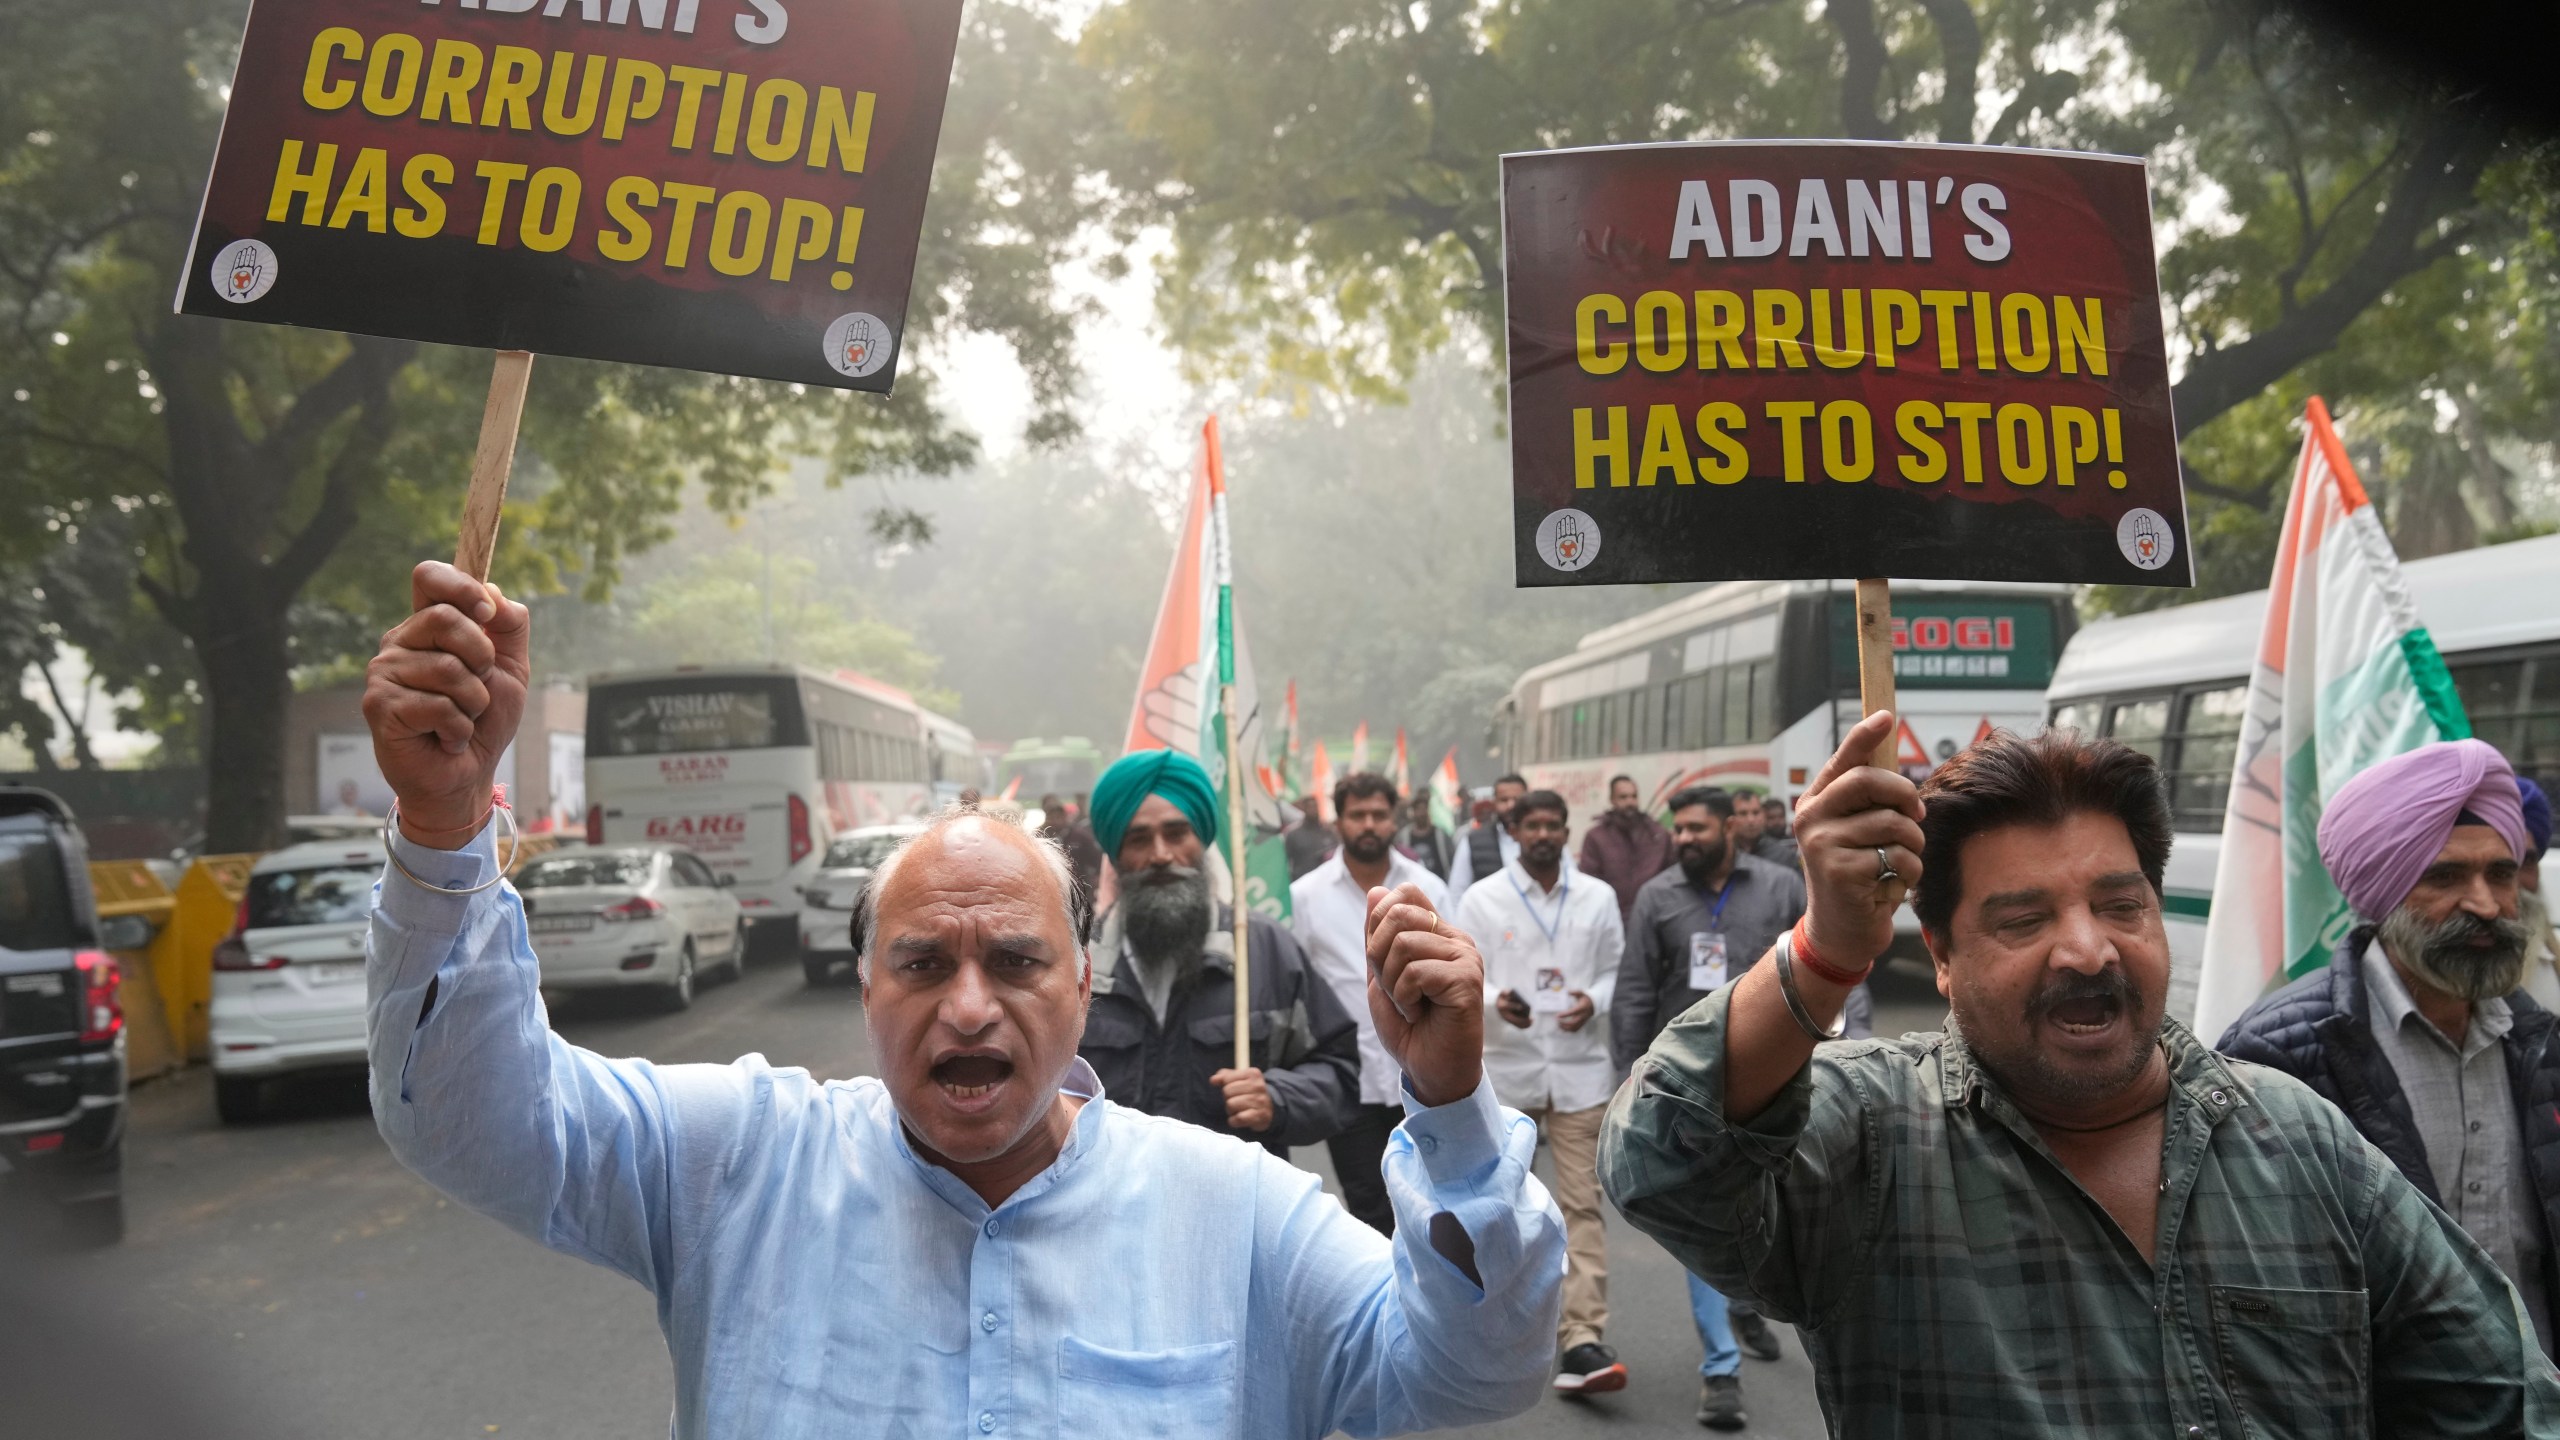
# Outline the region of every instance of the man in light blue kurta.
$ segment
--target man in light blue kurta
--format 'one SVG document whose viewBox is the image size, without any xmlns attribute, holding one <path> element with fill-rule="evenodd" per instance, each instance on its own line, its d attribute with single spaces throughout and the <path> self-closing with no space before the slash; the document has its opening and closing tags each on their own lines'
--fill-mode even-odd
<svg viewBox="0 0 2560 1440">
<path fill-rule="evenodd" d="M 547 1246 L 619 1271 L 653 1290 L 675 1366 L 675 1435 L 790 1440 L 868 1436 L 1306 1437 L 1385 1434 L 1494 1420 L 1535 1403 L 1550 1365 L 1564 1245 L 1557 1211 L 1530 1172 L 1534 1127 L 1495 1104 L 1480 1072 L 1481 960 L 1415 896 L 1381 893 L 1372 912 L 1373 1010 L 1405 1065 L 1408 1113 L 1384 1164 L 1400 1227 L 1393 1243 L 1349 1217 L 1312 1177 L 1237 1139 L 1114 1107 L 1073 1052 L 1090 975 L 1075 934 L 1064 861 L 1015 825 L 970 815 L 938 825 L 876 878 L 865 1008 L 883 1078 L 823 1083 L 752 1054 L 726 1067 L 604 1059 L 550 1033 L 519 899 L 495 877 L 487 779 L 522 710 L 526 621 L 523 609 L 440 564 L 416 574 L 417 613 L 387 637 L 369 676 L 366 711 L 402 813 L 373 918 L 368 974 L 375 1115 L 396 1156 L 442 1190 Z"/>
</svg>

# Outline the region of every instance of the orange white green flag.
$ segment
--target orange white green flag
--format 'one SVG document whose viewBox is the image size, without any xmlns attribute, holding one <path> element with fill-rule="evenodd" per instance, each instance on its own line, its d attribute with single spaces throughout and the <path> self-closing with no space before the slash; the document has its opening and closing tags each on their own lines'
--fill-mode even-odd
<svg viewBox="0 0 2560 1440">
<path fill-rule="evenodd" d="M 2264 992 L 2326 964 L 2355 918 L 2317 855 L 2316 828 L 2328 798 L 2351 777 L 2379 761 L 2436 740 L 2467 737 L 2471 730 L 2437 648 L 2419 618 L 2393 548 L 2321 401 L 2308 402 L 2304 443 L 2280 533 L 2265 617 L 2241 725 L 2201 963 L 2194 982 L 2192 1028 L 2209 1043 Z M 2179 986 L 2173 980 L 2170 1013 L 2186 1014 Z"/>
<path fill-rule="evenodd" d="M 1399 726 L 1396 732 L 1389 778 L 1395 786 L 1400 802 L 1410 792 L 1408 745 L 1407 735 L 1403 727 Z"/>
<path fill-rule="evenodd" d="M 1231 666 L 1238 715 L 1239 751 L 1244 768 L 1245 819 L 1249 835 L 1276 833 L 1280 820 L 1279 803 L 1265 783 L 1265 725 L 1241 619 L 1229 595 L 1225 626 L 1221 624 L 1221 592 L 1229 589 L 1231 568 L 1225 505 L 1226 482 L 1215 416 L 1203 425 L 1183 521 L 1141 674 L 1123 749 L 1131 751 L 1169 747 L 1195 757 L 1226 788 L 1225 718 L 1218 706 L 1222 669 Z M 1286 854 L 1273 839 L 1269 856 L 1249 837 L 1246 856 L 1248 899 L 1258 912 L 1286 919 L 1288 902 Z M 1232 634 L 1232 654 L 1223 653 L 1221 634 Z M 1223 851 L 1227 836 L 1215 837 Z"/>
<path fill-rule="evenodd" d="M 1442 831 L 1454 835 L 1458 829 L 1461 810 L 1461 782 L 1453 746 L 1430 779 L 1430 811 L 1432 823 Z"/>
<path fill-rule="evenodd" d="M 1316 800 L 1319 813 L 1318 819 L 1325 823 L 1333 822 L 1332 792 L 1336 778 L 1324 740 L 1318 739 L 1315 744 L 1310 764 L 1309 791 Z"/>
<path fill-rule="evenodd" d="M 1371 769 L 1370 737 L 1367 723 L 1364 719 L 1356 725 L 1352 738 L 1350 769 L 1354 772 L 1365 772 Z"/>
</svg>

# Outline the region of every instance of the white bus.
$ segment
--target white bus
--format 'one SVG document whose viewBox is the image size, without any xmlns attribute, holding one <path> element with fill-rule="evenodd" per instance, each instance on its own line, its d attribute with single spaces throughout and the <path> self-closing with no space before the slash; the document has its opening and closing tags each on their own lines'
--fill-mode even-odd
<svg viewBox="0 0 2560 1440">
<path fill-rule="evenodd" d="M 796 930 L 804 887 L 831 837 L 842 831 L 923 815 L 971 779 L 976 745 L 966 727 L 922 708 L 907 692 L 860 675 L 776 665 L 698 667 L 594 677 L 589 684 L 585 779 L 588 799 L 587 838 L 593 844 L 657 841 L 686 845 L 732 884 L 748 919 L 760 929 Z"/>
<path fill-rule="evenodd" d="M 2268 602 L 2264 590 L 2087 625 L 2067 645 L 2047 696 L 2049 724 L 2094 736 L 2110 736 L 2155 757 L 2170 776 L 2176 836 L 2168 871 L 2166 903 L 2173 957 L 2171 1014 L 2190 1015 L 2247 683 Z M 2560 535 L 2412 561 L 2404 567 L 2418 614 L 2445 659 L 2473 729 L 2548 790 L 2560 790 Z M 2546 864 L 2546 877 L 2560 882 L 2560 870 Z"/>
<path fill-rule="evenodd" d="M 1584 637 L 1573 652 L 1526 671 L 1496 713 L 1490 744 L 1505 767 L 1564 797 L 1578 821 L 1604 810 L 1609 777 L 1629 774 L 1655 813 L 1678 788 L 1704 783 L 1793 803 L 1859 717 L 1853 586 L 1843 581 L 1726 582 Z M 2041 725 L 2045 687 L 2076 621 L 2069 586 L 1896 581 L 1893 598 L 1901 766 L 1916 778 L 1994 727 L 2032 731 Z M 1917 934 L 1906 909 L 1901 929 Z"/>
</svg>

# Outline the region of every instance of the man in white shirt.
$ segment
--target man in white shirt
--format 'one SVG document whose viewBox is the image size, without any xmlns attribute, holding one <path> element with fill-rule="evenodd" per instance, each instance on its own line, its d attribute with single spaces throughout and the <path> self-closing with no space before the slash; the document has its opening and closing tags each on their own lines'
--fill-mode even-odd
<svg viewBox="0 0 2560 1440">
<path fill-rule="evenodd" d="M 1348 1124 L 1327 1142 L 1346 1210 L 1390 1237 L 1394 1232 L 1394 1212 L 1381 1174 L 1387 1142 L 1404 1114 L 1400 1099 L 1401 1074 L 1375 1029 L 1367 997 L 1369 970 L 1363 930 L 1372 892 L 1412 884 L 1444 915 L 1449 905 L 1440 878 L 1393 847 L 1397 793 L 1393 783 L 1375 772 L 1356 772 L 1338 782 L 1334 791 L 1335 827 L 1340 843 L 1335 853 L 1291 885 L 1292 928 L 1315 974 L 1328 984 L 1357 1024 L 1360 1068 L 1358 1103 Z"/>
<path fill-rule="evenodd" d="M 1477 879 L 1488 878 L 1518 858 L 1520 846 L 1512 827 L 1513 809 L 1530 788 L 1524 778 L 1515 772 L 1500 776 L 1493 788 L 1494 807 L 1490 820 L 1482 818 L 1458 835 L 1448 879 L 1447 892 L 1453 902 L 1460 900 Z M 1576 864 L 1569 854 L 1563 862 L 1567 874 L 1573 872 Z"/>
<path fill-rule="evenodd" d="M 1510 816 L 1519 856 L 1460 899 L 1456 920 L 1485 957 L 1488 1004 L 1504 1023 L 1486 1026 L 1485 1069 L 1498 1097 L 1537 1122 L 1552 1150 L 1555 1195 L 1565 1217 L 1569 1245 L 1555 1389 L 1571 1397 L 1624 1388 L 1628 1370 L 1606 1345 L 1606 1229 L 1596 1168 L 1598 1131 L 1617 1082 L 1608 1018 L 1623 949 L 1623 931 L 1612 887 L 1572 874 L 1563 860 L 1570 833 L 1566 803 L 1552 791 L 1531 791 L 1519 799 Z"/>
</svg>

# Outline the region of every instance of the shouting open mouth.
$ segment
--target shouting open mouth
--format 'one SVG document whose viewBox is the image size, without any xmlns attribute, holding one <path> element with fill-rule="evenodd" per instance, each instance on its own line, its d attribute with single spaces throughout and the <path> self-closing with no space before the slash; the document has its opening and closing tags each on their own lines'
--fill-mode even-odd
<svg viewBox="0 0 2560 1440">
<path fill-rule="evenodd" d="M 981 1108 L 1012 1078 L 1015 1068 L 1011 1060 L 998 1051 L 955 1052 L 936 1061 L 929 1072 L 948 1100 L 965 1109 Z"/>
</svg>

